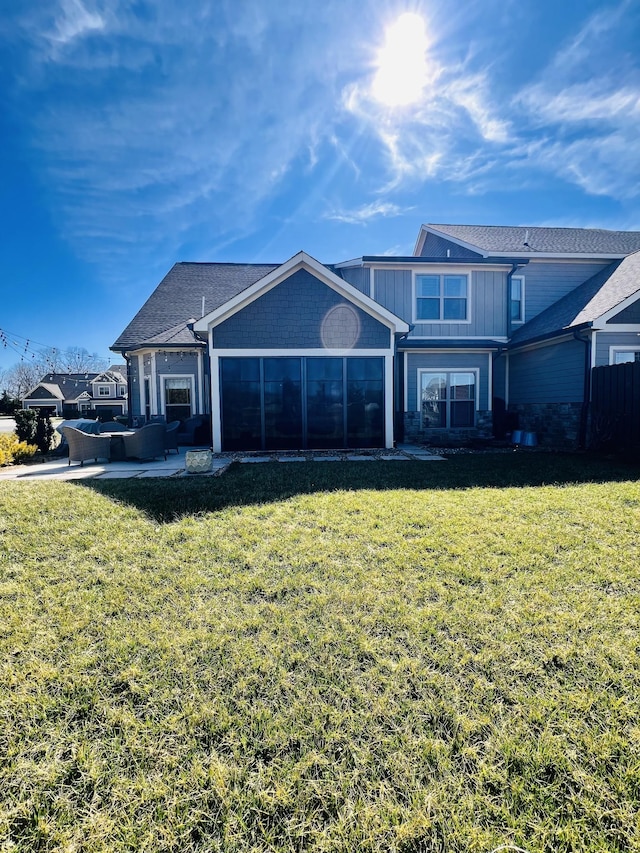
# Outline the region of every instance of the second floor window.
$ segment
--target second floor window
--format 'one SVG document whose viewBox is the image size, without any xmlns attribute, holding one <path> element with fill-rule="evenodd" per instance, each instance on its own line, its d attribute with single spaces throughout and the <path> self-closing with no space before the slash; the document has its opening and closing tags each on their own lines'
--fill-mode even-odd
<svg viewBox="0 0 640 853">
<path fill-rule="evenodd" d="M 510 301 L 510 312 L 511 322 L 518 323 L 524 322 L 524 278 L 520 276 L 515 276 L 511 278 Z"/>
<path fill-rule="evenodd" d="M 452 322 L 468 320 L 468 277 L 464 275 L 446 275 L 416 275 L 416 322 L 425 321 L 429 322 L 446 321 Z"/>
<path fill-rule="evenodd" d="M 98 396 L 102 397 L 106 397 L 110 396 L 110 387 L 105 385 L 102 385 L 98 386 Z"/>
</svg>

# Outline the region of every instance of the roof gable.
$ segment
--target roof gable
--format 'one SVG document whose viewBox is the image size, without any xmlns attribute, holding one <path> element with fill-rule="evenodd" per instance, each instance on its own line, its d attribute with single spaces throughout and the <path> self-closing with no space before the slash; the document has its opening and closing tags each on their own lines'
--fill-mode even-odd
<svg viewBox="0 0 640 853">
<path fill-rule="evenodd" d="M 56 399 L 61 400 L 65 398 L 57 384 L 47 383 L 39 383 L 33 390 L 28 393 L 24 399 L 36 400 L 47 399 Z"/>
<path fill-rule="evenodd" d="M 215 310 L 204 316 L 194 324 L 195 331 L 203 333 L 223 322 L 298 271 L 305 270 L 395 332 L 405 333 L 409 331 L 409 325 L 363 293 L 306 253 L 301 251 L 243 291 Z"/>
</svg>

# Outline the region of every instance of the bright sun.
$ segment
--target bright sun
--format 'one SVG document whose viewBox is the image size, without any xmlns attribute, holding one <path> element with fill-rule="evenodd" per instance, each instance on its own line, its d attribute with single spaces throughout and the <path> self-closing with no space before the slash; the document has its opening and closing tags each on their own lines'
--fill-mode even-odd
<svg viewBox="0 0 640 853">
<path fill-rule="evenodd" d="M 416 13 L 404 13 L 387 29 L 384 46 L 378 51 L 377 62 L 377 71 L 372 83 L 372 94 L 379 101 L 388 106 L 404 106 L 419 101 L 428 78 L 427 50 L 429 43 L 423 18 Z"/>
</svg>

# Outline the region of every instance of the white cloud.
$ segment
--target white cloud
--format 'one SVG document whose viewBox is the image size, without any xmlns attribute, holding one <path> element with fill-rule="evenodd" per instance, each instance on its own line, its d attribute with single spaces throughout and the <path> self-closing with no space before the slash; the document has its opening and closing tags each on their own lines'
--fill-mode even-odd
<svg viewBox="0 0 640 853">
<path fill-rule="evenodd" d="M 102 31 L 105 27 L 105 19 L 96 11 L 91 11 L 79 0 L 61 0 L 61 6 L 59 14 L 55 17 L 54 29 L 47 34 L 49 39 L 64 45 L 93 31 Z"/>
<path fill-rule="evenodd" d="M 640 70 L 634 57 L 626 53 L 623 47 L 628 3 L 624 2 L 617 7 L 601 11 L 590 17 L 578 33 L 559 49 L 537 80 L 526 87 L 514 98 L 513 105 L 521 113 L 525 126 L 545 135 L 545 143 L 532 146 L 526 164 L 541 167 L 591 194 L 626 199 L 640 196 L 640 158 L 637 142 L 640 132 Z"/>
<path fill-rule="evenodd" d="M 348 224 L 366 224 L 372 220 L 380 218 L 397 217 L 413 209 L 414 208 L 403 208 L 393 203 L 380 201 L 376 201 L 351 210 L 335 210 L 325 213 L 323 218 Z"/>
</svg>

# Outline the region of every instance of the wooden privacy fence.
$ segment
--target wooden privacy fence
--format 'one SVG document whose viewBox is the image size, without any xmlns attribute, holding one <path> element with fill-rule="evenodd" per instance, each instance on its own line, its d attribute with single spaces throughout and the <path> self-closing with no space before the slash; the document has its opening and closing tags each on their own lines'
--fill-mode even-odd
<svg viewBox="0 0 640 853">
<path fill-rule="evenodd" d="M 640 361 L 592 368 L 592 389 L 590 443 L 593 448 L 609 447 L 615 449 L 631 449 L 640 450 Z"/>
</svg>

